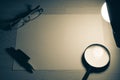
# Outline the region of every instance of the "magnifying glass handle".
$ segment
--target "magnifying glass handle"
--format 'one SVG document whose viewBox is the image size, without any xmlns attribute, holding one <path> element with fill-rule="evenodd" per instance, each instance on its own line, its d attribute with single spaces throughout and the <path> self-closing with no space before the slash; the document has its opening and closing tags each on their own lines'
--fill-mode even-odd
<svg viewBox="0 0 120 80">
<path fill-rule="evenodd" d="M 83 78 L 81 79 L 83 80 L 87 80 L 88 77 L 90 73 L 90 71 L 86 71 L 86 72 Z"/>
</svg>

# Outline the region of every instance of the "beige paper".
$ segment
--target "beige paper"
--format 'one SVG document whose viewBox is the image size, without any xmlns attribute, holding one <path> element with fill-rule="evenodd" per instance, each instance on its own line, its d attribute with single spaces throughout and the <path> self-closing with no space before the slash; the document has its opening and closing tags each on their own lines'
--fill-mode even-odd
<svg viewBox="0 0 120 80">
<path fill-rule="evenodd" d="M 68 14 L 46 15 L 44 14 L 42 15 L 36 19 L 28 23 L 23 27 L 18 30 L 17 33 L 16 48 L 20 49 L 26 53 L 31 59 L 30 58 L 30 62 L 36 70 L 74 70 L 83 69 L 84 67 L 82 66 L 81 59 L 81 55 L 82 55 L 84 50 L 88 45 L 92 44 L 97 43 L 101 44 L 104 43 L 104 37 L 103 26 L 104 28 L 103 20 L 100 14 Z M 21 69 L 18 64 L 14 63 L 13 69 L 17 70 Z"/>
</svg>

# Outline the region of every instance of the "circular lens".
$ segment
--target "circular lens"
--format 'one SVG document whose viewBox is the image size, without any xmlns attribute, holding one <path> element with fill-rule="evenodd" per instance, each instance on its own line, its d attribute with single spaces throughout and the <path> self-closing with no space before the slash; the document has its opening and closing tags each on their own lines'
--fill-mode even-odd
<svg viewBox="0 0 120 80">
<path fill-rule="evenodd" d="M 107 48 L 104 47 L 99 45 L 94 45 L 90 46 L 85 50 L 84 57 L 86 61 L 89 65 L 94 67 L 99 68 L 103 67 L 108 64 L 110 60 L 110 56 L 108 51 Z"/>
</svg>

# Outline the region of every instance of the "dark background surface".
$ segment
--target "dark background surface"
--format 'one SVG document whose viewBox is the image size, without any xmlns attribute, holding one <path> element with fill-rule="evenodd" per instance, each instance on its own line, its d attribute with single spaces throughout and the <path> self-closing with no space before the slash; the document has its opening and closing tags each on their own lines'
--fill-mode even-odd
<svg viewBox="0 0 120 80">
<path fill-rule="evenodd" d="M 16 71 L 12 69 L 13 67 L 13 59 L 5 52 L 5 48 L 11 47 L 15 47 L 16 41 L 16 39 L 17 31 L 6 31 L 0 30 L 0 80 L 81 80 L 81 79 L 86 71 L 75 70 L 77 71 L 61 71 L 63 70 L 57 71 L 58 70 L 54 71 L 40 70 L 37 71 L 37 70 L 32 74 L 27 72 L 23 70 L 18 70 Z M 35 6 L 40 4 L 45 10 L 44 14 L 54 14 L 75 13 L 84 13 L 84 11 L 83 12 L 75 11 L 70 11 L 64 12 L 64 7 L 75 7 L 77 8 L 79 4 L 77 3 L 80 1 L 76 0 L 65 0 L 68 1 L 68 5 L 64 0 L 57 0 L 59 1 L 51 0 L 53 1 L 47 0 L 12 0 L 0 0 L 0 21 L 1 25 L 0 27 L 3 27 L 11 20 L 16 16 L 21 13 L 21 14 L 27 11 L 27 6 L 30 5 L 31 5 L 33 9 Z M 118 61 L 115 66 L 117 66 L 114 72 L 108 73 L 105 74 L 107 75 L 91 74 L 90 79 L 91 80 L 119 80 L 120 76 L 119 78 L 120 72 L 119 74 L 120 69 L 119 68 L 120 64 L 119 61 Z M 101 5 L 104 1 L 105 0 L 80 0 L 81 6 L 87 4 L 87 6 L 92 7 Z M 94 10 L 91 9 L 89 12 L 91 13 L 95 13 Z M 117 60 L 119 60 L 120 59 L 119 55 L 118 53 Z M 84 9 L 86 9 L 86 13 L 87 12 L 87 8 L 85 6 Z M 53 9 L 54 8 L 53 12 L 51 9 Z M 54 2 L 54 6 L 53 4 Z"/>
</svg>

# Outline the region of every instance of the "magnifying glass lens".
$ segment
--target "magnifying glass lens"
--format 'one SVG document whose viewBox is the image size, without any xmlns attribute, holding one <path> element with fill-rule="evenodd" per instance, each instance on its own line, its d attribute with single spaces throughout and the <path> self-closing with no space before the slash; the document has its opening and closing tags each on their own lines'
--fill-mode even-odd
<svg viewBox="0 0 120 80">
<path fill-rule="evenodd" d="M 107 48 L 104 46 L 100 44 L 93 44 L 89 46 L 85 49 L 85 50 L 83 54 L 82 59 L 83 64 L 86 68 L 86 72 L 83 78 L 81 79 L 83 80 L 87 80 L 88 77 L 90 73 L 95 72 L 95 73 L 98 72 L 96 73 L 104 71 L 108 68 L 110 61 L 110 54 Z"/>
<path fill-rule="evenodd" d="M 87 48 L 84 54 L 85 59 L 89 65 L 93 66 L 94 67 L 99 68 L 105 66 L 107 63 L 108 65 L 108 63 L 110 59 L 109 60 L 109 55 L 106 49 L 105 48 L 100 46 L 95 45 L 93 46 L 89 46 L 91 47 Z"/>
</svg>

